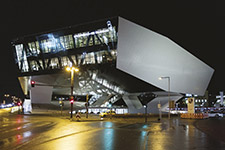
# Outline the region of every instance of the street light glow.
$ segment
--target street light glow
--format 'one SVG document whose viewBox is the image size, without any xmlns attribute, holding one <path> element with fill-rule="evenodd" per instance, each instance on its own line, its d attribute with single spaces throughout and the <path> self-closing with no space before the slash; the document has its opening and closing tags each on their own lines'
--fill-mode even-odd
<svg viewBox="0 0 225 150">
<path fill-rule="evenodd" d="M 79 69 L 78 68 L 72 67 L 72 70 L 76 71 L 74 72 L 79 72 Z"/>
<path fill-rule="evenodd" d="M 70 67 L 66 67 L 66 71 L 71 71 L 71 68 Z"/>
<path fill-rule="evenodd" d="M 67 72 L 72 71 L 79 72 L 79 69 L 75 67 L 66 67 L 66 71 L 69 71 Z"/>
</svg>

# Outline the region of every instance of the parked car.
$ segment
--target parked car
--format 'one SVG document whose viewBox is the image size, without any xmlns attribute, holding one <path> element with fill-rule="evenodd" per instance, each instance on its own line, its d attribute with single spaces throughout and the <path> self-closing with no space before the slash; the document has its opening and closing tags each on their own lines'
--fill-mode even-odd
<svg viewBox="0 0 225 150">
<path fill-rule="evenodd" d="M 116 115 L 116 112 L 111 110 L 108 110 L 108 111 L 100 113 L 99 116 L 102 117 L 108 116 L 110 115 L 114 116 L 112 115 Z"/>
<path fill-rule="evenodd" d="M 219 112 L 209 112 L 208 115 L 210 117 L 223 117 L 223 113 Z"/>
</svg>

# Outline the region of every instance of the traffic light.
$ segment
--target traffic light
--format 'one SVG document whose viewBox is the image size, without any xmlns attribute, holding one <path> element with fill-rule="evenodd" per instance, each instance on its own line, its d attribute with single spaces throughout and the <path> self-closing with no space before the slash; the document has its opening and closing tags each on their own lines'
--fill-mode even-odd
<svg viewBox="0 0 225 150">
<path fill-rule="evenodd" d="M 74 99 L 72 97 L 70 100 L 71 105 L 72 104 L 74 103 Z"/>
<path fill-rule="evenodd" d="M 34 87 L 35 87 L 35 81 L 31 80 L 31 86 Z"/>
</svg>

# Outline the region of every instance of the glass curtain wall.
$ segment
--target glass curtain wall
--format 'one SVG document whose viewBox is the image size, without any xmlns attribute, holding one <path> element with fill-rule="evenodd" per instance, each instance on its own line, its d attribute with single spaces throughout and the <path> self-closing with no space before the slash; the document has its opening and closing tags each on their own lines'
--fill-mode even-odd
<svg viewBox="0 0 225 150">
<path fill-rule="evenodd" d="M 98 64 L 108 62 L 116 59 L 116 50 L 113 46 L 113 44 L 111 44 L 111 50 L 107 49 L 108 50 L 102 50 L 95 52 L 85 52 L 82 54 L 73 54 L 70 56 L 62 56 L 57 52 L 71 50 L 75 51 L 80 48 L 91 47 L 95 45 L 106 45 L 110 48 L 109 44 L 118 41 L 117 40 L 115 28 L 114 26 L 112 29 L 106 28 L 101 29 L 91 32 L 87 32 L 65 35 L 56 37 L 52 34 L 48 34 L 48 38 L 31 42 L 24 44 L 19 44 L 15 45 L 16 56 L 16 61 L 21 72 L 28 72 L 39 71 L 43 69 L 59 69 L 67 66 L 71 66 L 73 64 L 80 66 L 81 65 L 94 64 Z M 53 58 L 45 58 L 45 54 L 49 56 L 49 54 L 53 56 Z"/>
</svg>

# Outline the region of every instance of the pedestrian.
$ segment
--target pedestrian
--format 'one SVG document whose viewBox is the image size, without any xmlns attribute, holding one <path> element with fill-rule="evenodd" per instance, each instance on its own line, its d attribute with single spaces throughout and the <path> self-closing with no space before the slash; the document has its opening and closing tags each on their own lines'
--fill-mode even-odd
<svg viewBox="0 0 225 150">
<path fill-rule="evenodd" d="M 77 122 L 78 120 L 79 122 L 81 118 L 80 113 L 81 112 L 77 112 L 76 115 Z"/>
</svg>

